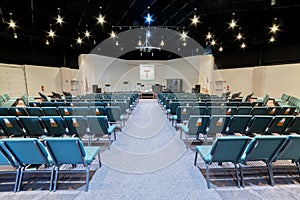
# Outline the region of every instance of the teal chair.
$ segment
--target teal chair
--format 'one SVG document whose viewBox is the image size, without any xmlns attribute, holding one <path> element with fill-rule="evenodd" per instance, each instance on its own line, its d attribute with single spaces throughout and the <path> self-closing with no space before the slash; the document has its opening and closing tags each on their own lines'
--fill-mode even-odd
<svg viewBox="0 0 300 200">
<path fill-rule="evenodd" d="M 176 115 L 173 115 L 172 118 L 172 125 L 176 128 L 178 123 L 181 123 L 189 120 L 189 118 L 192 112 L 192 106 L 178 106 L 176 111 Z"/>
<path fill-rule="evenodd" d="M 67 129 L 67 127 L 63 118 L 59 116 L 44 116 L 39 118 L 43 121 L 43 125 L 44 124 L 49 136 L 60 137 L 66 135 L 70 134 L 69 133 Z"/>
<path fill-rule="evenodd" d="M 58 109 L 62 117 L 63 116 L 73 116 L 73 108 L 71 107 L 59 107 Z"/>
<path fill-rule="evenodd" d="M 88 126 L 87 122 L 84 116 L 65 116 L 64 119 L 66 123 L 70 134 L 82 138 L 87 134 Z"/>
<path fill-rule="evenodd" d="M 295 117 L 292 121 L 288 126 L 286 130 L 285 129 L 284 134 L 300 134 L 300 116 L 295 116 Z"/>
<path fill-rule="evenodd" d="M 25 107 L 11 107 L 10 106 L 9 111 L 12 115 L 13 116 L 28 116 L 28 112 L 27 114 Z"/>
<path fill-rule="evenodd" d="M 53 191 L 56 191 L 57 187 L 58 178 L 60 167 L 64 164 L 69 164 L 74 165 L 81 164 L 85 167 L 86 177 L 86 182 L 85 191 L 88 191 L 89 181 L 89 176 L 90 166 L 97 155 L 98 157 L 99 167 L 101 167 L 100 152 L 100 147 L 85 147 L 79 138 L 45 138 L 44 141 L 47 148 L 55 166 L 55 170 L 56 174 L 55 175 L 54 186 Z"/>
<path fill-rule="evenodd" d="M 296 107 L 292 106 L 282 106 L 280 111 L 279 115 L 293 115 L 296 109 Z"/>
<path fill-rule="evenodd" d="M 104 116 L 106 115 L 105 108 L 102 106 L 92 106 L 91 105 L 90 110 L 91 115 Z"/>
<path fill-rule="evenodd" d="M 42 110 L 46 117 L 47 116 L 59 116 L 61 115 L 59 111 L 56 107 L 42 107 Z"/>
<path fill-rule="evenodd" d="M 115 130 L 116 126 L 114 125 L 109 125 L 108 120 L 106 116 L 86 116 L 87 124 L 88 122 L 88 126 L 89 132 L 88 130 L 89 140 L 89 146 L 91 145 L 93 136 L 97 138 L 103 137 L 104 135 L 108 135 L 108 149 L 110 149 L 111 139 L 111 134 L 114 133 L 114 138 L 116 141 L 116 135 Z"/>
<path fill-rule="evenodd" d="M 47 134 L 44 129 L 44 127 L 42 121 L 39 117 L 35 116 L 20 116 L 19 119 L 23 126 L 26 132 L 26 136 L 35 137 L 43 137 L 47 135 Z"/>
<path fill-rule="evenodd" d="M 73 115 L 80 116 L 84 116 L 91 115 L 91 112 L 89 107 L 73 107 Z"/>
<path fill-rule="evenodd" d="M 26 107 L 26 110 L 29 116 L 37 116 L 41 117 L 39 116 L 44 116 L 44 114 L 41 108 L 39 107 Z"/>
<path fill-rule="evenodd" d="M 282 134 L 284 133 L 286 129 L 292 121 L 294 118 L 294 116 L 278 115 L 276 116 L 275 116 L 272 122 L 268 128 L 266 132 L 266 134 L 274 134 L 272 133 Z"/>
<path fill-rule="evenodd" d="M 261 107 L 253 107 L 250 113 L 250 115 L 265 115 L 267 108 L 268 107 L 263 107 L 259 106 Z"/>
<path fill-rule="evenodd" d="M 273 116 L 269 116 L 255 115 L 257 116 L 253 116 L 245 133 L 246 135 L 250 136 L 254 136 L 258 134 L 263 135 L 264 135 L 272 120 L 273 120 Z"/>
<path fill-rule="evenodd" d="M 203 134 L 204 140 L 206 144 L 207 136 L 207 128 L 209 124 L 210 117 L 208 116 L 203 116 L 191 115 L 189 119 L 187 124 L 180 124 L 179 127 L 181 131 L 180 138 L 181 140 L 183 131 L 185 134 L 185 140 L 186 148 L 188 148 L 188 139 L 191 135 L 194 138 L 198 138 L 199 136 L 199 134 Z"/>
<path fill-rule="evenodd" d="M 237 133 L 244 134 L 249 123 L 252 117 L 251 115 L 235 115 L 233 116 L 232 116 L 228 125 L 228 129 L 226 130 L 226 134 L 229 135 L 235 134 Z"/>
<path fill-rule="evenodd" d="M 54 166 L 51 158 L 48 153 L 47 149 L 45 147 L 38 139 L 34 138 L 14 138 L 12 139 L 5 139 L 1 140 L 2 144 L 2 145 L 12 156 L 17 164 L 18 167 L 20 171 L 20 177 L 19 175 L 17 190 L 15 191 L 20 191 L 21 186 L 24 172 L 25 173 L 36 172 L 46 173 L 44 172 L 49 171 L 51 172 L 49 189 L 51 192 L 52 188 L 53 179 L 54 171 Z M 50 169 L 48 170 L 47 169 L 43 170 L 28 170 L 27 166 L 29 165 L 45 165 L 46 167 L 50 167 Z"/>
<path fill-rule="evenodd" d="M 300 174 L 300 139 L 300 135 L 289 135 L 287 141 L 283 147 L 280 151 L 277 156 L 273 161 L 282 160 L 290 160 L 294 163 L 295 163 L 298 169 L 299 176 Z"/>
<path fill-rule="evenodd" d="M 228 115 L 213 115 L 212 117 L 211 115 L 209 126 L 208 133 L 207 131 L 208 136 L 212 136 L 215 137 L 217 133 L 218 134 L 222 134 L 222 135 L 226 133 L 226 130 L 231 117 Z"/>
<path fill-rule="evenodd" d="M 234 114 L 237 115 L 249 115 L 252 109 L 252 107 L 250 106 L 239 106 L 237 109 L 236 113 Z"/>
<path fill-rule="evenodd" d="M 13 116 L 3 116 L 5 117 L 0 117 L 0 127 L 4 133 L 3 135 L 8 136 L 19 137 L 23 137 L 25 136 L 25 132 L 23 131 L 23 127 L 22 127 L 20 122 L 17 117 Z"/>
<path fill-rule="evenodd" d="M 16 173 L 15 183 L 14 188 L 14 192 L 18 191 L 17 190 L 18 183 L 20 172 L 20 168 L 18 168 L 17 164 L 13 159 L 13 158 L 8 152 L 3 145 L 1 141 L 0 142 L 0 166 L 11 166 L 15 168 L 17 170 L 15 171 L 0 171 L 0 174 L 5 174 Z"/>
<path fill-rule="evenodd" d="M 241 178 L 242 182 L 242 186 L 244 186 L 243 169 L 243 165 L 241 164 L 245 164 L 250 161 L 262 161 L 266 164 L 268 171 L 270 181 L 270 185 L 274 186 L 274 182 L 272 168 L 272 162 L 276 157 L 278 153 L 286 142 L 288 137 L 284 136 L 256 136 L 249 144 L 246 149 L 241 159 L 240 170 Z"/>
<path fill-rule="evenodd" d="M 238 170 L 238 165 L 240 162 L 241 157 L 247 145 L 251 139 L 249 137 L 245 136 L 227 136 L 223 137 L 220 137 L 216 139 L 212 145 L 208 146 L 198 146 L 197 145 L 194 163 L 195 167 L 196 165 L 198 153 L 204 161 L 206 166 L 206 175 L 207 187 L 210 188 L 209 166 L 213 163 L 216 162 L 220 163 L 221 162 L 229 162 L 233 163 L 235 167 L 237 183 L 238 187 L 240 187 L 239 175 Z"/>
</svg>

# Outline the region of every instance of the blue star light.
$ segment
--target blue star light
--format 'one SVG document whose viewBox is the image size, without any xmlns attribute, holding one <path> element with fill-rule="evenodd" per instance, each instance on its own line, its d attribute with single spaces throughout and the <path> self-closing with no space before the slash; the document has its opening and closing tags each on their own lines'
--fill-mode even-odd
<svg viewBox="0 0 300 200">
<path fill-rule="evenodd" d="M 152 24 L 150 23 L 154 21 L 152 17 L 154 17 L 148 13 L 146 17 L 144 17 L 145 19 L 145 23 L 147 23 L 148 25 Z"/>
</svg>

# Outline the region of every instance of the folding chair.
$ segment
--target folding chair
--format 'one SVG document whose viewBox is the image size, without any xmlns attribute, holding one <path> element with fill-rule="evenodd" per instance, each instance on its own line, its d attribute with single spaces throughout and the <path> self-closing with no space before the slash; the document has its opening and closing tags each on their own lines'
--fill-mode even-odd
<svg viewBox="0 0 300 200">
<path fill-rule="evenodd" d="M 235 115 L 233 116 L 232 116 L 228 125 L 228 130 L 227 128 L 226 133 L 227 135 L 239 133 L 241 134 L 245 134 L 246 129 L 252 117 L 251 115 Z"/>
<path fill-rule="evenodd" d="M 125 124 L 125 118 L 126 117 L 122 116 L 120 107 L 116 106 L 107 106 L 105 109 L 106 113 L 109 123 L 116 124 L 119 122 L 120 122 L 121 126 L 120 124 L 120 129 L 122 129 L 122 128 Z"/>
<path fill-rule="evenodd" d="M 84 116 L 65 116 L 64 118 L 68 128 L 70 134 L 72 135 L 76 135 L 78 137 L 82 138 L 87 134 L 88 130 L 88 125 L 86 120 Z"/>
<path fill-rule="evenodd" d="M 66 128 L 66 126 L 65 122 L 62 117 L 58 116 L 43 116 L 45 117 L 41 117 L 41 119 L 45 125 L 47 131 L 49 136 L 60 137 L 64 135 L 68 135 L 69 133 Z"/>
<path fill-rule="evenodd" d="M 294 117 L 292 116 L 278 115 L 276 116 L 275 116 L 272 122 L 266 131 L 266 134 L 275 134 L 273 133 L 279 134 L 283 134 L 286 129 L 293 119 Z"/>
<path fill-rule="evenodd" d="M 30 165 L 46 165 L 46 167 L 51 167 L 50 172 L 51 172 L 49 189 L 51 192 L 52 188 L 53 178 L 54 172 L 54 168 L 52 160 L 49 156 L 47 151 L 43 144 L 37 139 L 35 138 L 14 138 L 12 139 L 5 139 L 1 140 L 2 144 L 13 157 L 20 171 L 20 175 L 19 177 L 17 189 L 16 191 L 20 191 L 21 186 L 24 172 L 25 173 L 36 172 L 40 172 L 44 173 L 49 170 L 37 170 L 31 171 L 33 170 L 28 170 L 27 166 Z"/>
<path fill-rule="evenodd" d="M 13 116 L 3 116 L 5 117 L 0 117 L 0 127 L 3 131 L 5 136 L 11 137 L 9 136 L 18 137 L 24 137 L 25 135 L 25 131 L 24 133 L 23 128 L 20 123 L 20 122 L 17 117 Z"/>
<path fill-rule="evenodd" d="M 58 178 L 60 167 L 64 164 L 73 164 L 71 165 L 81 164 L 85 167 L 86 177 L 86 182 L 85 191 L 88 191 L 89 183 L 89 176 L 90 166 L 97 155 L 98 157 L 99 167 L 101 167 L 100 151 L 100 147 L 84 147 L 84 146 L 79 138 L 45 138 L 44 140 L 47 148 L 55 166 L 55 171 L 56 171 L 53 191 L 56 191 L 57 187 Z"/>
<path fill-rule="evenodd" d="M 29 116 L 37 116 L 41 117 L 39 116 L 44 116 L 44 114 L 41 108 L 39 107 L 26 107 L 26 110 Z"/>
<path fill-rule="evenodd" d="M 286 142 L 288 137 L 284 136 L 255 136 L 252 140 L 248 145 L 241 159 L 240 170 L 241 178 L 242 182 L 242 186 L 244 186 L 243 169 L 243 168 L 242 164 L 246 164 L 246 162 L 251 161 L 262 161 L 266 164 L 268 171 L 270 181 L 270 185 L 274 186 L 274 182 L 272 168 L 272 161 L 274 160 L 278 153 Z"/>
<path fill-rule="evenodd" d="M 106 116 L 105 108 L 102 106 L 92 106 L 91 105 L 90 110 L 91 115 L 104 116 Z"/>
<path fill-rule="evenodd" d="M 193 138 L 198 138 L 199 136 L 199 134 L 203 134 L 204 140 L 205 144 L 206 143 L 207 137 L 207 129 L 209 122 L 210 118 L 209 116 L 191 115 L 189 118 L 188 123 L 186 124 L 180 124 L 179 127 L 181 131 L 180 138 L 181 140 L 182 138 L 182 132 L 186 133 L 185 134 L 185 138 L 186 148 L 188 148 L 188 140 L 189 136 L 193 136 Z"/>
<path fill-rule="evenodd" d="M 59 107 L 58 109 L 62 117 L 63 116 L 73 116 L 73 107 Z"/>
<path fill-rule="evenodd" d="M 196 165 L 198 153 L 204 161 L 206 166 L 206 175 L 207 187 L 210 188 L 209 166 L 214 162 L 229 162 L 233 163 L 235 167 L 237 183 L 238 187 L 240 187 L 239 175 L 238 170 L 238 163 L 239 163 L 245 149 L 247 145 L 251 139 L 249 137 L 245 136 L 227 136 L 223 137 L 220 137 L 216 139 L 212 145 L 206 146 L 198 146 L 197 145 L 194 163 L 195 167 Z"/>
<path fill-rule="evenodd" d="M 245 132 L 246 135 L 251 136 L 259 134 L 264 136 L 266 131 L 273 119 L 273 116 L 266 116 L 256 115 L 258 116 L 253 116 L 246 131 Z"/>
<path fill-rule="evenodd" d="M 224 135 L 226 132 L 227 126 L 228 128 L 228 123 L 230 119 L 230 116 L 222 115 L 212 115 L 210 119 L 209 128 L 207 132 L 207 137 L 211 137 L 215 138 L 216 136 L 216 134 L 220 134 Z"/>
<path fill-rule="evenodd" d="M 103 137 L 104 135 L 108 135 L 108 149 L 110 149 L 111 139 L 111 134 L 114 133 L 114 138 L 116 141 L 116 135 L 115 130 L 116 126 L 110 126 L 108 122 L 108 120 L 106 116 L 86 116 L 86 119 L 88 124 L 89 132 L 88 131 L 89 137 L 89 146 L 91 146 L 92 141 L 92 137 Z"/>
<path fill-rule="evenodd" d="M 45 131 L 44 124 L 43 126 L 42 121 L 39 117 L 35 116 L 20 116 L 19 119 L 23 126 L 26 132 L 26 135 L 32 137 L 42 137 L 47 136 L 47 133 Z"/>
<path fill-rule="evenodd" d="M 292 134 L 297 133 L 295 134 L 300 134 L 300 116 L 295 116 L 294 118 L 288 126 L 284 132 L 284 134 Z"/>
<path fill-rule="evenodd" d="M 10 106 L 9 111 L 13 116 L 28 116 L 28 113 L 27 113 L 25 108 L 23 107 L 11 107 Z"/>
</svg>

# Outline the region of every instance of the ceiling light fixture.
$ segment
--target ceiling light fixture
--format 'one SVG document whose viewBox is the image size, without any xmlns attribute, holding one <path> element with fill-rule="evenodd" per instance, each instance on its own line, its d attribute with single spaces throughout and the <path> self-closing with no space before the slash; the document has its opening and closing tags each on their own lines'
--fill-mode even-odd
<svg viewBox="0 0 300 200">
<path fill-rule="evenodd" d="M 213 39 L 211 42 L 211 46 L 212 46 L 216 45 L 216 41 Z"/>
<path fill-rule="evenodd" d="M 62 25 L 63 21 L 63 19 L 60 15 L 60 8 L 57 8 L 58 12 L 57 19 L 56 17 L 57 22 L 55 22 L 61 25 Z"/>
<path fill-rule="evenodd" d="M 241 33 L 239 32 L 237 36 L 235 37 L 239 40 L 241 40 L 243 38 Z"/>
<path fill-rule="evenodd" d="M 149 27 L 154 20 L 152 14 L 151 16 L 149 12 L 150 6 L 148 6 L 148 7 L 148 9 L 147 7 L 148 11 L 147 15 L 143 18 L 145 19 L 145 23 L 148 24 Z"/>
<path fill-rule="evenodd" d="M 17 39 L 18 37 L 17 33 L 15 31 L 14 33 L 14 38 Z"/>
<path fill-rule="evenodd" d="M 243 50 L 246 46 L 247 45 L 243 42 L 241 45 L 241 47 Z"/>
<path fill-rule="evenodd" d="M 196 15 L 196 12 L 197 8 L 195 8 L 194 11 L 194 15 L 192 19 L 191 18 L 192 24 L 193 25 L 198 26 L 196 25 L 200 22 L 199 19 L 200 17 Z"/>
<path fill-rule="evenodd" d="M 89 38 L 91 35 L 89 31 L 88 30 L 88 25 L 86 25 L 86 29 L 85 34 L 84 32 L 85 37 Z"/>
<path fill-rule="evenodd" d="M 10 14 L 10 19 L 9 23 L 8 23 L 10 28 L 15 29 L 16 28 L 16 24 L 14 20 L 12 18 L 12 13 L 8 13 Z"/>
<path fill-rule="evenodd" d="M 145 37 L 145 42 L 143 44 L 139 45 L 136 47 L 134 48 L 138 49 L 143 52 L 150 52 L 155 49 L 161 50 L 160 49 L 162 48 L 158 47 L 153 47 L 150 43 L 148 39 L 148 37 L 152 36 L 151 35 L 151 32 L 148 30 L 146 30 Z"/>
<path fill-rule="evenodd" d="M 229 28 L 234 29 L 237 25 L 237 23 L 235 19 L 234 20 L 235 13 L 232 13 L 232 19 L 230 23 L 229 24 Z"/>
<path fill-rule="evenodd" d="M 83 41 L 82 40 L 79 35 L 77 39 L 78 40 L 76 40 L 79 45 L 81 45 Z"/>
<path fill-rule="evenodd" d="M 55 33 L 52 29 L 52 24 L 50 24 L 50 29 L 48 33 L 48 36 L 52 38 L 56 37 L 55 36 Z"/>
<path fill-rule="evenodd" d="M 276 34 L 277 31 L 279 31 L 279 26 L 278 25 L 274 23 L 272 26 L 271 28 L 270 26 L 270 32 Z"/>
<path fill-rule="evenodd" d="M 114 39 L 118 37 L 117 36 L 115 32 L 113 30 L 110 34 L 110 37 Z"/>
<path fill-rule="evenodd" d="M 272 35 L 269 41 L 270 43 L 271 41 L 271 43 L 275 41 L 275 37 L 273 36 Z"/>
</svg>

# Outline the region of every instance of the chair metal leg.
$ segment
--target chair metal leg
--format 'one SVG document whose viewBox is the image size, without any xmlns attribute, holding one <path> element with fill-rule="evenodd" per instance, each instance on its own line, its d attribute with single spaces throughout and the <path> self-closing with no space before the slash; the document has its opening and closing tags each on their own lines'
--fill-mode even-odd
<svg viewBox="0 0 300 200">
<path fill-rule="evenodd" d="M 58 177 L 59 171 L 59 167 L 55 167 L 56 174 L 55 175 L 54 185 L 53 192 L 55 192 L 57 187 Z"/>
<path fill-rule="evenodd" d="M 88 142 L 88 146 L 91 146 L 92 140 L 92 135 L 89 135 Z"/>
<path fill-rule="evenodd" d="M 55 166 L 53 166 L 51 170 L 51 175 L 50 180 L 49 191 L 52 191 L 53 187 L 53 179 L 55 172 Z"/>
<path fill-rule="evenodd" d="M 196 167 L 197 157 L 198 155 L 197 150 L 195 154 L 194 164 Z"/>
<path fill-rule="evenodd" d="M 239 164 L 240 173 L 241 179 L 241 183 L 242 187 L 245 187 L 244 181 L 243 172 L 242 166 L 243 165 Z"/>
<path fill-rule="evenodd" d="M 186 145 L 186 149 L 188 149 L 188 135 L 186 134 L 185 133 L 186 137 L 186 143 L 185 141 Z"/>
<path fill-rule="evenodd" d="M 180 132 L 180 138 L 182 141 L 182 129 Z"/>
<path fill-rule="evenodd" d="M 16 174 L 15 184 L 14 188 L 14 192 L 17 192 L 19 182 L 20 174 L 21 167 L 18 167 Z"/>
<path fill-rule="evenodd" d="M 210 188 L 210 181 L 209 170 L 209 166 L 210 165 L 206 164 L 206 176 L 207 186 L 209 190 Z"/>
<path fill-rule="evenodd" d="M 236 175 L 238 188 L 240 188 L 240 184 L 239 175 L 237 164 L 234 164 L 235 166 Z"/>
<path fill-rule="evenodd" d="M 300 162 L 296 162 L 297 168 L 298 166 L 298 172 L 300 177 Z"/>
<path fill-rule="evenodd" d="M 270 181 L 270 185 L 273 186 L 274 186 L 275 182 L 273 176 L 272 164 L 270 163 L 266 163 L 267 165 L 269 175 Z"/>
<path fill-rule="evenodd" d="M 26 167 L 21 167 L 20 171 L 20 175 L 17 189 L 17 192 L 19 192 L 21 187 L 22 180 L 25 168 Z"/>
<path fill-rule="evenodd" d="M 86 184 L 85 191 L 87 192 L 88 191 L 89 183 L 89 172 L 90 166 L 89 164 L 86 168 Z"/>
<path fill-rule="evenodd" d="M 99 164 L 100 169 L 102 166 L 100 154 L 100 151 L 98 154 L 98 158 L 99 162 L 98 160 Z"/>
<path fill-rule="evenodd" d="M 205 146 L 207 143 L 207 134 L 203 134 L 204 142 Z"/>
<path fill-rule="evenodd" d="M 108 150 L 110 150 L 110 147 L 111 139 L 109 134 L 108 139 L 109 139 L 108 144 Z"/>
<path fill-rule="evenodd" d="M 114 129 L 114 139 L 117 140 L 116 133 Z"/>
</svg>

